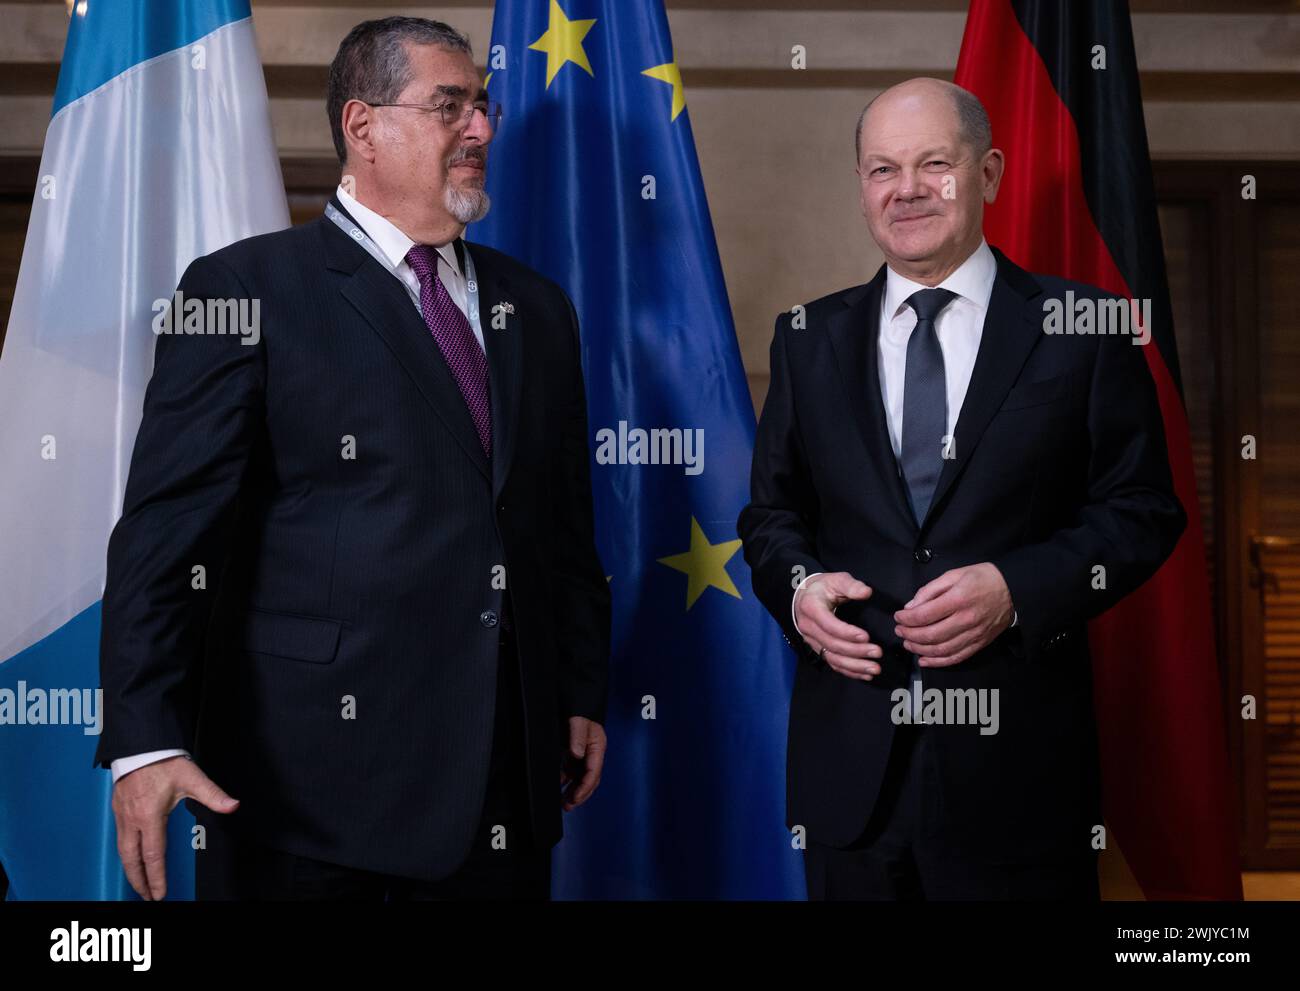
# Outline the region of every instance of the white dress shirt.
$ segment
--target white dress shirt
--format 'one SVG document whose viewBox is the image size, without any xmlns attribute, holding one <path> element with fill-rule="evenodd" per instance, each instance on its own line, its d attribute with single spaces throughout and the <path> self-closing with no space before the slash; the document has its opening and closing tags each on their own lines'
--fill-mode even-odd
<svg viewBox="0 0 1300 991">
<path fill-rule="evenodd" d="M 414 291 L 417 311 L 420 288 L 419 279 L 404 258 L 415 242 L 385 218 L 357 201 L 340 184 L 335 191 L 339 201 L 393 265 L 394 274 Z M 436 247 L 438 258 L 438 277 L 446 287 L 451 299 L 467 317 L 467 282 L 461 268 L 452 242 Z M 111 762 L 111 771 L 114 783 L 123 776 L 143 766 L 175 756 L 191 757 L 185 749 L 165 749 L 119 758 Z M 471 319 L 470 324 L 480 347 L 485 348 L 480 323 Z"/>
<path fill-rule="evenodd" d="M 947 433 L 950 437 L 957 423 L 973 369 L 996 273 L 996 258 L 982 239 L 979 247 L 950 275 L 935 288 L 945 289 L 957 294 L 935 319 L 936 331 L 943 356 L 948 408 Z M 878 349 L 881 391 L 891 444 L 896 457 L 900 456 L 904 385 L 908 342 L 917 322 L 916 313 L 905 301 L 914 293 L 930 288 L 905 278 L 889 267 L 882 303 Z M 954 437 L 955 450 L 960 450 L 961 437 Z"/>
<path fill-rule="evenodd" d="M 997 269 L 996 259 L 982 238 L 980 245 L 960 266 L 936 287 L 957 294 L 936 318 L 935 327 L 943 357 L 947 398 L 946 433 L 952 437 L 964 401 L 977 355 Z M 878 362 L 882 404 L 885 410 L 889 436 L 895 456 L 900 457 L 907 344 L 917 321 L 915 311 L 905 303 L 912 294 L 930 287 L 914 282 L 887 267 L 885 290 L 882 297 L 878 341 Z M 798 594 L 806 582 L 820 573 L 813 573 L 804 578 L 797 587 L 792 602 L 792 623 Z M 962 437 L 954 436 L 952 457 L 959 451 Z"/>
<path fill-rule="evenodd" d="M 336 189 L 336 195 L 346 211 L 352 216 L 393 265 L 395 274 L 413 291 L 415 300 L 419 300 L 420 288 L 419 279 L 404 258 L 415 242 L 387 219 L 360 203 L 340 185 Z M 461 270 L 453 242 L 435 247 L 438 255 L 438 278 L 445 285 L 452 300 L 462 312 L 469 316 L 467 308 L 467 282 Z M 481 328 L 476 320 L 470 319 L 471 327 L 481 348 L 485 347 Z"/>
</svg>

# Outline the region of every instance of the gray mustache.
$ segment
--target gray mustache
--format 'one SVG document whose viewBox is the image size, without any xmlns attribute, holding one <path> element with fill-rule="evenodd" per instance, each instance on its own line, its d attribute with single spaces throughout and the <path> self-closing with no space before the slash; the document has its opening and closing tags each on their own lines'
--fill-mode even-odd
<svg viewBox="0 0 1300 991">
<path fill-rule="evenodd" d="M 448 160 L 447 165 L 449 167 L 471 160 L 476 161 L 485 166 L 486 164 L 486 153 L 480 150 L 472 150 L 458 153 Z"/>
</svg>

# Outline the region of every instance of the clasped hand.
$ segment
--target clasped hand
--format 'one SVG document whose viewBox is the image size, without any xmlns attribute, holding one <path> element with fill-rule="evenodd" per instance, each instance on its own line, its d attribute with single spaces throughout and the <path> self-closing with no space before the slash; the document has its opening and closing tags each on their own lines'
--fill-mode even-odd
<svg viewBox="0 0 1300 991">
<path fill-rule="evenodd" d="M 922 587 L 904 607 L 894 613 L 896 635 L 900 636 L 905 650 L 918 656 L 918 666 L 931 668 L 957 665 L 985 647 L 1010 625 L 1014 613 L 1010 593 L 999 569 L 986 562 L 947 571 Z M 846 601 L 869 599 L 873 589 L 846 572 L 815 575 L 796 594 L 795 617 L 804 640 L 831 668 L 846 676 L 868 681 L 880 673 L 882 649 L 865 630 L 836 618 L 835 609 Z"/>
</svg>

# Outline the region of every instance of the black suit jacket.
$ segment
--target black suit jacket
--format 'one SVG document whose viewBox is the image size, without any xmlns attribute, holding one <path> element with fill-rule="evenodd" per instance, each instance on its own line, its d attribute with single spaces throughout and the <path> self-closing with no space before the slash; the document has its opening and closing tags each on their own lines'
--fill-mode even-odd
<svg viewBox="0 0 1300 991">
<path fill-rule="evenodd" d="M 955 429 L 955 457 L 945 462 L 928 516 L 917 526 L 889 439 L 880 392 L 877 339 L 886 268 L 869 283 L 806 304 L 806 328 L 792 329 L 791 313 L 779 317 L 771 350 L 771 384 L 759 425 L 753 461 L 751 502 L 741 513 L 739 527 L 756 592 L 800 654 L 788 723 L 787 824 L 805 826 L 810 840 L 842 847 L 860 837 L 875 806 L 895 731 L 891 692 L 905 685 L 911 658 L 902 648 L 892 615 L 924 584 L 953 568 L 992 561 L 1005 577 L 1020 621 L 981 652 L 954 667 L 922 670 L 926 689 L 999 689 L 999 733 L 981 736 L 977 725 L 931 725 L 941 782 L 942 822 L 930 824 L 952 848 L 991 862 L 1039 861 L 1090 852 L 1093 827 L 1101 824 L 1090 662 L 1085 623 L 1143 583 L 1169 554 L 1186 523 L 1173 490 L 1159 408 L 1145 357 L 1129 336 L 1045 335 L 1043 301 L 1050 297 L 1104 297 L 1097 288 L 1024 272 L 995 250 L 997 274 L 969 387 Z M 865 603 L 846 603 L 837 612 L 885 648 L 881 675 L 869 682 L 845 678 L 817 659 L 790 622 L 793 589 L 802 574 L 848 571 L 875 591 Z M 1096 565 L 1105 567 L 1105 589 L 1093 587 Z"/>
<path fill-rule="evenodd" d="M 575 312 L 562 289 L 501 252 L 472 243 L 490 376 L 494 454 L 485 457 L 463 398 L 427 327 L 400 282 L 324 216 L 300 227 L 244 240 L 191 263 L 178 287 L 187 299 L 260 299 L 261 340 L 253 347 L 232 336 L 159 335 L 120 519 L 109 543 L 101 645 L 105 720 L 95 762 L 162 748 L 187 747 L 207 774 L 242 803 L 233 820 L 278 849 L 340 864 L 433 880 L 450 874 L 466 857 L 483 804 L 491 746 L 500 625 L 512 613 L 521 664 L 532 824 L 539 842 L 550 845 L 562 834 L 557 771 L 570 715 L 604 720 L 610 598 L 594 545 L 584 389 Z M 499 303 L 514 307 L 501 330 L 490 323 Z M 196 589 L 195 567 L 206 568 L 206 589 Z"/>
</svg>

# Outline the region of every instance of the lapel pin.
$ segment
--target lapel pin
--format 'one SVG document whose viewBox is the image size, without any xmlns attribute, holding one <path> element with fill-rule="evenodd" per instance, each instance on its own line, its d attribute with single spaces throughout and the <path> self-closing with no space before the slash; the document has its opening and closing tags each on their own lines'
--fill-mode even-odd
<svg viewBox="0 0 1300 991">
<path fill-rule="evenodd" d="M 492 307 L 492 315 L 491 326 L 496 330 L 506 330 L 507 322 L 506 318 L 508 314 L 514 314 L 515 311 L 512 303 L 505 301 L 500 301 Z"/>
</svg>

